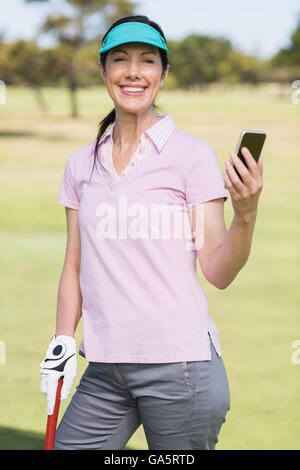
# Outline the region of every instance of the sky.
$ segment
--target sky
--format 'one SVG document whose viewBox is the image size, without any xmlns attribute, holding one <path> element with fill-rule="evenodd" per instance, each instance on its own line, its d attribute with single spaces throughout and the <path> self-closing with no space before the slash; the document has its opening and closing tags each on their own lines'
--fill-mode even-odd
<svg viewBox="0 0 300 470">
<path fill-rule="evenodd" d="M 147 15 L 161 26 L 167 39 L 182 39 L 192 33 L 217 37 L 222 37 L 230 40 L 234 48 L 249 55 L 264 59 L 272 57 L 277 51 L 290 45 L 290 35 L 296 27 L 300 13 L 300 0 L 251 0 L 247 2 L 243 2 L 236 0 L 133 0 L 138 4 L 135 13 Z M 46 3 L 34 2 L 27 5 L 24 0 L 0 0 L 0 32 L 4 37 L 4 41 L 13 41 L 17 39 L 33 39 L 39 27 L 43 22 L 48 13 L 54 14 L 61 11 L 62 0 L 50 0 Z M 45 38 L 38 43 L 42 47 L 49 47 L 53 44 L 49 38 Z M 99 36 L 99 43 L 103 37 Z"/>
</svg>

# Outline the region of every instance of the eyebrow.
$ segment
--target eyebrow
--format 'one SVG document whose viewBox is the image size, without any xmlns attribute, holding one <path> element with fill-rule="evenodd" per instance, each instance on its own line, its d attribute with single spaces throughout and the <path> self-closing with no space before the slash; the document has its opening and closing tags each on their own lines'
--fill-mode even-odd
<svg viewBox="0 0 300 470">
<path fill-rule="evenodd" d="M 156 55 L 156 52 L 152 51 L 148 51 L 146 52 L 142 52 L 142 56 L 144 54 L 152 54 Z M 127 54 L 127 51 L 123 50 L 118 50 L 120 49 L 113 51 L 112 54 L 119 52 L 125 52 L 123 53 Z"/>
</svg>

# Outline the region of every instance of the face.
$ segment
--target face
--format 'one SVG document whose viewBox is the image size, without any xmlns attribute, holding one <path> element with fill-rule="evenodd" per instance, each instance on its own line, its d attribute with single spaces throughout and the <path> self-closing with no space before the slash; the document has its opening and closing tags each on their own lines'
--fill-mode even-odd
<svg viewBox="0 0 300 470">
<path fill-rule="evenodd" d="M 159 89 L 164 83 L 168 74 L 169 66 L 163 76 L 162 64 L 158 48 L 149 44 L 137 43 L 129 43 L 117 46 L 109 51 L 106 59 L 105 70 L 100 62 L 100 72 L 106 86 L 111 97 L 115 104 L 115 107 L 128 112 L 132 112 L 136 113 L 144 111 L 151 107 L 157 95 Z M 133 88 L 143 88 L 143 91 L 136 92 L 125 89 L 128 87 Z"/>
</svg>

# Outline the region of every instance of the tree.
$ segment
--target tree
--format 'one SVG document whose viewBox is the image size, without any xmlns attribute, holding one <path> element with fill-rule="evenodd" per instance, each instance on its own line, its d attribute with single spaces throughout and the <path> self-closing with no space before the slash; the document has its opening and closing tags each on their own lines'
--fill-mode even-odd
<svg viewBox="0 0 300 470">
<path fill-rule="evenodd" d="M 0 77 L 8 84 L 12 83 L 17 84 L 23 84 L 32 89 L 38 104 L 41 110 L 46 110 L 47 108 L 40 89 L 47 79 L 48 60 L 46 51 L 40 50 L 34 41 L 29 41 L 19 40 L 14 43 L 0 43 Z"/>
<path fill-rule="evenodd" d="M 290 42 L 291 42 L 289 47 L 281 49 L 272 59 L 272 64 L 278 66 L 285 66 L 290 67 L 299 66 L 300 62 L 300 14 L 299 12 L 297 26 L 291 35 Z"/>
<path fill-rule="evenodd" d="M 76 94 L 79 85 L 78 80 L 78 69 L 76 66 L 76 58 L 78 51 L 82 48 L 86 41 L 104 34 L 104 32 L 116 19 L 133 14 L 134 9 L 137 5 L 129 0 L 64 0 L 62 4 L 70 6 L 71 13 L 69 17 L 63 14 L 49 15 L 39 31 L 37 36 L 49 33 L 55 37 L 58 46 L 56 50 L 59 55 L 60 70 L 65 74 L 66 84 L 70 91 L 71 107 L 71 113 L 72 117 L 78 117 L 78 110 Z M 45 2 L 49 0 L 26 0 L 28 4 L 34 1 Z M 95 67 L 98 66 L 95 59 Z"/>
<path fill-rule="evenodd" d="M 262 81 L 266 80 L 268 68 L 266 62 L 255 57 L 249 56 L 235 50 L 231 50 L 228 56 L 228 68 L 225 80 L 230 83 L 236 83 L 241 82 L 246 83 L 257 84 Z"/>
<path fill-rule="evenodd" d="M 193 34 L 180 41 L 168 41 L 169 52 L 171 69 L 175 75 L 178 85 L 183 88 L 188 89 L 196 87 L 204 87 L 206 83 L 218 81 L 220 74 L 218 68 L 220 64 L 227 60 L 228 55 L 231 50 L 231 45 L 228 40 Z"/>
<path fill-rule="evenodd" d="M 270 59 L 269 60 L 269 66 L 270 72 L 269 74 L 270 78 L 273 82 L 286 83 L 290 83 L 295 81 L 299 79 L 300 73 L 300 14 L 299 12 L 296 29 L 292 33 L 290 39 L 290 44 L 287 48 L 283 48 Z"/>
</svg>

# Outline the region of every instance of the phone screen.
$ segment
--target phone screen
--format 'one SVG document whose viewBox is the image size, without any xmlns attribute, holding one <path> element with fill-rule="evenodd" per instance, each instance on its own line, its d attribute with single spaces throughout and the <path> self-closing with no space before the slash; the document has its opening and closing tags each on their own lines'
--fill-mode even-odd
<svg viewBox="0 0 300 470">
<path fill-rule="evenodd" d="M 242 154 L 241 149 L 243 147 L 247 147 L 255 160 L 257 162 L 259 158 L 266 138 L 266 133 L 259 131 L 243 131 L 240 136 L 240 137 L 235 154 L 240 158 L 247 168 L 246 162 Z"/>
</svg>

